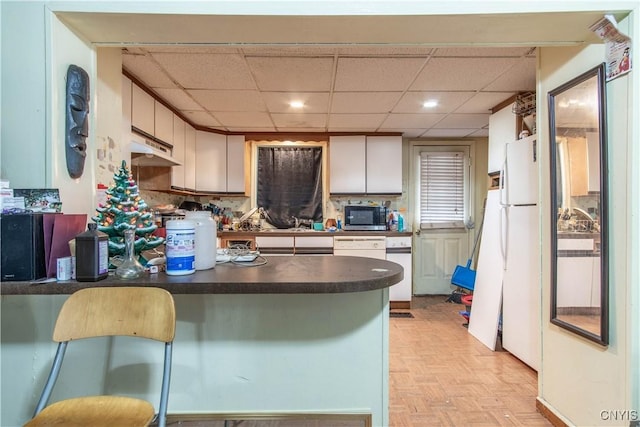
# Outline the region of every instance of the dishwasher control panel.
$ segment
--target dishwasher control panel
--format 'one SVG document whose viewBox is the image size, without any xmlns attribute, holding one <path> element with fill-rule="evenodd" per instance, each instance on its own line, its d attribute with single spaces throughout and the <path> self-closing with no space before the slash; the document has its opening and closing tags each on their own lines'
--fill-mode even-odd
<svg viewBox="0 0 640 427">
<path fill-rule="evenodd" d="M 384 236 L 334 236 L 334 250 L 347 249 L 358 249 L 362 250 L 381 249 L 385 249 L 386 245 L 386 240 Z"/>
</svg>

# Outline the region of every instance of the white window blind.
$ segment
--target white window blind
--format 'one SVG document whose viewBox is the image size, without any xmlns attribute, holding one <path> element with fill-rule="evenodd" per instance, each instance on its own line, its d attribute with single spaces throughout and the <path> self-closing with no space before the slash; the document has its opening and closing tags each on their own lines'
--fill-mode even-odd
<svg viewBox="0 0 640 427">
<path fill-rule="evenodd" d="M 460 226 L 464 225 L 465 189 L 465 154 L 461 152 L 421 152 L 420 157 L 420 223 L 427 227 L 450 226 Z"/>
</svg>

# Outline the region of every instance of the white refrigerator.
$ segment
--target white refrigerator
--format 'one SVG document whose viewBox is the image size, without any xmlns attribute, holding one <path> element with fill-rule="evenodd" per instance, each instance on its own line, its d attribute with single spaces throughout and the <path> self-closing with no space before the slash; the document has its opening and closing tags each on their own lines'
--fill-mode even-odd
<svg viewBox="0 0 640 427">
<path fill-rule="evenodd" d="M 536 370 L 539 366 L 540 350 L 540 295 L 538 183 L 538 167 L 535 135 L 527 138 L 506 144 L 506 154 L 501 172 L 500 189 L 488 190 L 486 203 L 482 236 L 478 259 L 473 299 L 468 332 L 492 350 L 496 349 L 498 334 L 502 329 L 502 347 Z"/>
<path fill-rule="evenodd" d="M 538 193 L 539 177 L 537 154 L 536 134 L 528 137 L 506 144 L 500 191 L 500 244 L 503 266 L 502 301 L 502 347 L 534 369 L 538 370 L 540 355 L 540 251 Z"/>
</svg>

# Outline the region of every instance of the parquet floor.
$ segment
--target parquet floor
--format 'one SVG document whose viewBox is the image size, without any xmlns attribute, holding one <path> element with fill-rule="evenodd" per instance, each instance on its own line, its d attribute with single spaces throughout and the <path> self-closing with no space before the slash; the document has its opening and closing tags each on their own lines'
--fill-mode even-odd
<svg viewBox="0 0 640 427">
<path fill-rule="evenodd" d="M 465 321 L 458 312 L 465 309 L 464 305 L 445 302 L 446 296 L 428 296 L 424 297 L 414 297 L 411 310 L 392 310 L 392 312 L 411 313 L 414 318 L 390 317 L 390 404 L 389 409 L 390 427 L 436 427 L 440 426 L 469 427 L 526 426 L 553 426 L 535 408 L 537 392 L 537 373 L 506 351 L 492 352 L 469 334 L 462 325 Z M 173 420 L 167 424 L 171 427 L 355 427 L 358 423 L 321 420 L 259 420 L 226 421 L 201 419 L 197 420 Z"/>
<path fill-rule="evenodd" d="M 462 324 L 466 322 L 458 312 L 465 309 L 464 305 L 443 302 L 447 298 L 439 295 L 413 298 L 411 310 L 392 310 L 396 312 L 411 312 L 414 318 L 390 318 L 390 427 L 475 426 L 479 427 L 514 426 L 551 426 L 552 424 L 536 411 L 537 373 L 506 351 L 493 352 L 477 341 Z"/>
</svg>

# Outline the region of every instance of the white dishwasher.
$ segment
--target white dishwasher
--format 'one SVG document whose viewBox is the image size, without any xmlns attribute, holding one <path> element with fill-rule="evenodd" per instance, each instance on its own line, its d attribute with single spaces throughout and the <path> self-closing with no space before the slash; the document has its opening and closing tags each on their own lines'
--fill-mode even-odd
<svg viewBox="0 0 640 427">
<path fill-rule="evenodd" d="M 386 240 L 385 236 L 334 236 L 333 254 L 336 256 L 356 256 L 380 259 L 386 259 Z"/>
</svg>

